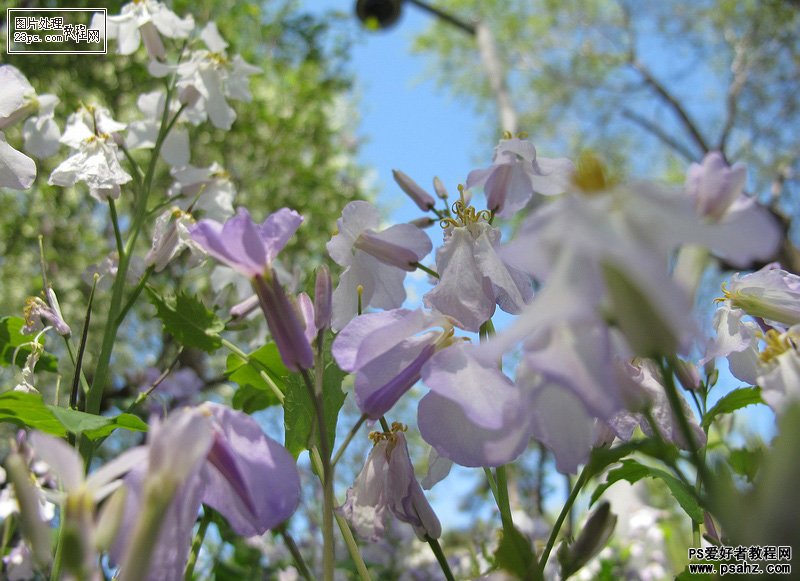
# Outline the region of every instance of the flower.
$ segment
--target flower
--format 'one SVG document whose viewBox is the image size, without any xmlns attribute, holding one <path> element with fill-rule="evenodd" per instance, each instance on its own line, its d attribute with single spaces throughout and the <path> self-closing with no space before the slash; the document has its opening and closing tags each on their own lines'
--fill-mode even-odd
<svg viewBox="0 0 800 581">
<path fill-rule="evenodd" d="M 225 220 L 234 214 L 233 201 L 236 194 L 235 186 L 228 172 L 215 162 L 206 168 L 198 168 L 193 166 L 179 167 L 173 167 L 170 172 L 175 181 L 170 187 L 167 192 L 170 197 L 181 197 L 180 204 L 184 209 L 192 208 L 203 212 L 203 217 L 219 221 Z"/>
<path fill-rule="evenodd" d="M 377 541 L 383 536 L 385 516 L 388 512 L 401 521 L 411 524 L 418 538 L 422 540 L 439 538 L 441 534 L 441 525 L 426 498 L 416 478 L 409 454 L 403 426 L 395 422 L 390 432 L 374 432 L 369 436 L 375 444 L 352 487 L 348 489 L 344 505 L 339 509 L 360 535 L 372 541 Z"/>
<path fill-rule="evenodd" d="M 23 333 L 28 334 L 43 329 L 41 321 L 43 319 L 53 326 L 57 333 L 68 338 L 71 334 L 71 330 L 67 323 L 64 321 L 56 295 L 52 288 L 48 287 L 45 292 L 47 299 L 47 303 L 38 297 L 29 297 L 26 301 L 24 312 L 26 323 L 22 330 Z"/>
<path fill-rule="evenodd" d="M 113 119 L 108 109 L 97 105 L 82 106 L 68 117 L 64 132 L 59 141 L 74 150 L 78 150 L 87 139 L 101 135 L 109 136 L 114 144 L 121 142 L 121 138 L 118 134 L 126 129 L 127 125 Z"/>
<path fill-rule="evenodd" d="M 146 49 L 151 58 L 158 59 L 163 59 L 165 55 L 165 49 L 159 34 L 172 38 L 188 38 L 194 28 L 194 21 L 191 14 L 182 19 L 160 2 L 156 0 L 136 0 L 122 7 L 120 15 L 106 17 L 106 33 L 108 39 L 116 39 L 118 43 L 118 53 L 124 55 L 134 54 L 143 40 Z M 103 27 L 103 15 L 94 15 L 90 28 L 99 29 Z"/>
<path fill-rule="evenodd" d="M 48 181 L 49 185 L 71 186 L 80 181 L 86 182 L 90 189 L 90 195 L 101 202 L 111 198 L 115 199 L 119 197 L 120 191 L 120 185 L 129 182 L 132 178 L 121 166 L 117 157 L 117 148 L 111 137 L 107 134 L 88 136 L 80 145 L 78 151 L 64 161 L 53 170 Z"/>
<path fill-rule="evenodd" d="M 406 272 L 415 270 L 413 263 L 418 262 L 431 251 L 432 245 L 427 235 L 418 228 L 409 224 L 398 224 L 379 232 L 375 231 L 380 222 L 379 214 L 372 204 L 362 201 L 354 201 L 346 205 L 337 223 L 339 231 L 326 245 L 332 259 L 341 266 L 346 267 L 333 294 L 333 314 L 332 327 L 337 330 L 342 328 L 356 315 L 359 296 L 357 288 L 362 287 L 361 301 L 364 309 L 370 305 L 384 309 L 398 308 L 405 299 L 404 281 Z"/>
<path fill-rule="evenodd" d="M 156 219 L 153 236 L 152 247 L 145 257 L 145 263 L 147 267 L 153 266 L 156 272 L 160 272 L 176 257 L 184 250 L 188 248 L 192 255 L 193 264 L 197 263 L 206 255 L 190 235 L 189 230 L 195 222 L 191 215 L 175 207 L 165 211 Z"/>
<path fill-rule="evenodd" d="M 800 324 L 800 276 L 785 271 L 776 263 L 772 263 L 755 272 L 742 276 L 738 273 L 733 276 L 728 284 L 723 286 L 724 301 L 732 308 L 741 309 L 751 316 L 762 318 L 768 321 L 788 326 Z"/>
<path fill-rule="evenodd" d="M 743 195 L 743 190 L 746 180 L 746 167 L 740 163 L 731 167 L 726 163 L 724 157 L 720 152 L 715 151 L 707 153 L 701 164 L 692 163 L 687 172 L 685 187 L 687 193 L 694 202 L 698 212 L 702 215 L 717 220 L 723 217 Z"/>
<path fill-rule="evenodd" d="M 553 320 L 556 312 L 569 317 L 583 316 L 589 310 L 610 315 L 637 353 L 648 356 L 687 348 L 696 331 L 686 290 L 670 277 L 667 269 L 669 256 L 681 244 L 699 244 L 709 247 L 736 265 L 771 255 L 781 238 L 776 223 L 760 231 L 742 230 L 743 224 L 734 220 L 708 224 L 697 216 L 689 200 L 678 192 L 643 183 L 610 185 L 600 180 L 597 191 L 590 188 L 592 181 L 578 172 L 575 179 L 589 189 L 567 194 L 539 209 L 526 220 L 516 237 L 499 254 L 512 265 L 530 274 L 544 283 L 538 299 L 528 305 L 514 326 L 498 338 L 497 352 L 501 352 L 542 325 L 544 319 Z"/>
<path fill-rule="evenodd" d="M 428 211 L 435 207 L 435 199 L 424 190 L 406 174 L 399 170 L 392 170 L 393 178 L 398 185 L 421 210 Z"/>
<path fill-rule="evenodd" d="M 0 130 L 0 187 L 4 187 L 19 190 L 24 190 L 30 188 L 36 177 L 37 173 L 35 162 L 30 158 L 12 147 L 8 144 L 3 133 Z"/>
<path fill-rule="evenodd" d="M 149 433 L 148 458 L 126 476 L 125 483 L 129 490 L 123 526 L 111 552 L 112 559 L 119 564 L 121 578 L 166 581 L 182 579 L 194 525 L 201 503 L 207 504 L 224 516 L 235 533 L 244 536 L 259 535 L 283 522 L 294 512 L 299 502 L 300 482 L 294 459 L 283 447 L 265 435 L 254 419 L 247 415 L 218 404 L 206 403 L 198 407 L 174 412 L 162 424 L 154 426 Z M 137 518 L 154 508 L 150 501 L 163 508 L 163 521 L 157 531 L 145 531 L 159 535 L 151 557 L 142 562 L 136 545 Z"/>
<path fill-rule="evenodd" d="M 364 314 L 352 320 L 337 336 L 332 347 L 332 353 L 341 369 L 350 373 L 355 373 L 355 399 L 360 410 L 372 419 L 380 419 L 419 379 L 423 366 L 436 352 L 453 342 L 452 325 L 445 317 L 421 310 L 394 309 L 387 311 Z M 441 331 L 431 330 L 437 326 L 443 327 Z"/>
<path fill-rule="evenodd" d="M 497 254 L 501 233 L 485 220 L 486 216 L 465 203 L 462 191 L 462 199 L 454 204 L 457 219 L 445 220 L 444 243 L 436 252 L 436 266 L 440 277 L 433 289 L 424 295 L 424 301 L 427 306 L 455 319 L 462 328 L 475 332 L 494 314 L 496 304 L 509 313 L 519 313 L 534 294 L 529 276 L 505 263 Z"/>
<path fill-rule="evenodd" d="M 26 117 L 36 109 L 36 92 L 27 79 L 17 68 L 11 65 L 1 65 L 0 70 L 0 130 L 7 128 Z"/>
<path fill-rule="evenodd" d="M 245 62 L 239 54 L 230 59 L 225 52 L 228 44 L 220 35 L 215 23 L 211 22 L 201 31 L 200 37 L 209 49 L 192 51 L 188 60 L 177 65 L 167 65 L 152 60 L 149 66 L 150 73 L 157 77 L 162 77 L 176 72 L 178 77 L 176 86 L 183 96 L 192 93 L 192 98 L 186 100 L 191 106 L 186 110 L 198 118 L 208 117 L 215 127 L 227 130 L 231 127 L 236 117 L 236 113 L 227 102 L 227 98 L 247 102 L 252 99 L 248 85 L 248 77 L 260 72 L 261 69 Z"/>
<path fill-rule="evenodd" d="M 303 221 L 303 217 L 294 210 L 283 208 L 272 214 L 260 225 L 254 224 L 246 208 L 239 208 L 236 214 L 223 224 L 211 219 L 203 219 L 189 229 L 192 239 L 211 256 L 248 278 L 264 275 L 271 267 L 274 260 Z"/>
<path fill-rule="evenodd" d="M 23 126 L 24 150 L 40 160 L 51 156 L 58 152 L 61 135 L 61 131 L 54 119 L 55 107 L 60 101 L 56 95 L 40 95 L 36 100 L 36 114 L 27 119 Z"/>
<path fill-rule="evenodd" d="M 420 434 L 440 455 L 464 466 L 499 466 L 514 460 L 526 447 L 531 435 L 529 416 L 529 402 L 526 394 L 520 389 L 492 363 L 486 363 L 475 357 L 475 347 L 463 344 L 457 344 L 434 355 L 422 371 L 422 380 L 431 390 L 419 403 L 417 418 Z"/>
<path fill-rule="evenodd" d="M 536 149 L 530 141 L 509 135 L 501 140 L 495 149 L 492 165 L 485 169 L 472 171 L 467 178 L 466 188 L 483 187 L 487 198 L 487 208 L 502 217 L 509 217 L 524 207 L 535 192 L 550 196 L 559 194 L 567 190 L 574 166 L 570 159 L 537 157 Z"/>
<path fill-rule="evenodd" d="M 126 147 L 130 150 L 144 148 L 151 149 L 155 147 L 162 121 L 165 104 L 165 93 L 161 90 L 142 94 L 137 98 L 137 106 L 144 115 L 144 119 L 130 123 L 125 141 Z M 167 164 L 173 167 L 187 165 L 190 159 L 189 136 L 187 129 L 181 126 L 180 122 L 185 116 L 181 115 L 175 124 L 165 136 L 160 151 L 161 156 Z M 180 107 L 175 101 L 171 101 L 169 115 L 173 116 L 177 114 Z"/>
</svg>

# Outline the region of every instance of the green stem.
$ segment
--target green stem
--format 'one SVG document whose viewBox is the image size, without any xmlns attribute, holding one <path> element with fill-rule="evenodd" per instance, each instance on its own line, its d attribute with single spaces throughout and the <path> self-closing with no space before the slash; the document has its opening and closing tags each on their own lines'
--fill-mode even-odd
<svg viewBox="0 0 800 581">
<path fill-rule="evenodd" d="M 140 295 L 148 280 L 154 270 L 154 266 L 150 266 L 145 271 L 117 317 L 116 323 L 117 327 L 121 325 L 128 313 Z"/>
<path fill-rule="evenodd" d="M 354 562 L 361 581 L 371 581 L 371 577 L 360 553 L 358 546 L 347 521 L 342 515 L 335 513 L 335 517 L 350 555 Z"/>
<path fill-rule="evenodd" d="M 196 534 L 193 540 L 191 548 L 186 565 L 184 575 L 184 581 L 191 581 L 201 546 L 202 546 L 207 529 L 212 519 L 212 513 L 208 508 L 204 508 L 203 514 Z"/>
<path fill-rule="evenodd" d="M 323 361 L 317 360 L 316 384 L 312 383 L 308 370 L 304 369 L 300 371 L 308 391 L 309 395 L 313 402 L 317 421 L 317 429 L 319 433 L 320 451 L 322 464 L 323 504 L 323 578 L 327 581 L 333 581 L 335 564 L 335 552 L 333 530 L 334 497 L 333 492 L 333 472 L 331 464 L 331 454 L 325 422 L 322 395 L 322 381 L 323 377 L 321 370 Z"/>
<path fill-rule="evenodd" d="M 437 560 L 447 581 L 454 581 L 454 577 L 450 569 L 448 562 L 437 539 L 426 536 L 425 539 L 429 545 Z"/>
<path fill-rule="evenodd" d="M 513 523 L 508 492 L 507 473 L 505 466 L 500 466 L 495 469 L 497 488 L 497 504 L 501 514 L 501 518 L 504 530 L 513 528 Z"/>
<path fill-rule="evenodd" d="M 123 242 L 120 231 L 118 218 L 115 203 L 113 198 L 109 197 L 108 200 L 110 215 L 115 238 L 118 256 L 121 258 L 124 252 Z"/>
<path fill-rule="evenodd" d="M 76 369 L 78 369 L 77 361 L 76 356 L 73 345 L 68 338 L 64 337 L 64 342 L 66 346 L 67 351 L 70 358 L 71 362 Z M 80 377 L 81 386 L 85 393 L 89 390 L 89 385 L 84 373 L 81 370 Z M 58 405 L 58 396 L 56 399 L 56 405 Z"/>
<path fill-rule="evenodd" d="M 440 275 L 435 271 L 430 268 L 425 266 L 422 264 L 418 262 L 413 262 L 412 265 L 426 273 L 438 279 L 440 278 Z"/>
<path fill-rule="evenodd" d="M 62 575 L 61 575 L 63 556 L 64 534 L 65 527 L 64 524 L 63 511 L 59 520 L 59 526 L 55 552 L 51 569 L 50 581 L 59 581 Z"/>
<path fill-rule="evenodd" d="M 572 489 L 560 513 L 557 518 L 540 558 L 539 562 L 541 574 L 544 575 L 545 568 L 551 551 L 554 545 L 561 527 L 564 521 L 568 515 L 581 489 L 588 480 L 589 476 L 588 466 L 585 466 L 581 472 Z"/>
<path fill-rule="evenodd" d="M 287 548 L 291 554 L 300 575 L 308 581 L 312 581 L 313 578 L 297 545 L 287 528 L 285 524 L 279 528 L 279 532 L 281 535 Z"/>
<path fill-rule="evenodd" d="M 391 432 L 391 429 L 385 417 L 381 416 L 379 420 L 379 421 L 384 432 L 389 433 Z"/>
<path fill-rule="evenodd" d="M 351 442 L 354 437 L 367 418 L 367 417 L 364 413 L 359 419 L 349 432 L 346 438 L 334 456 L 331 464 L 332 468 L 336 466 L 342 455 Z"/>
<path fill-rule="evenodd" d="M 77 409 L 78 392 L 82 373 L 82 363 L 87 343 L 89 329 L 93 302 L 98 277 L 94 276 L 93 282 L 88 301 L 86 313 L 77 355 L 74 362 L 75 368 L 70 396 L 69 405 L 70 409 Z M 70 436 L 71 441 L 74 436 Z"/>
<path fill-rule="evenodd" d="M 682 434 L 688 445 L 692 460 L 700 477 L 703 482 L 708 482 L 708 474 L 706 470 L 705 464 L 701 459 L 695 437 L 681 404 L 680 396 L 678 395 L 673 373 L 674 363 L 670 360 L 667 364 L 659 358 L 658 363 L 664 383 L 666 395 L 673 413 L 676 417 Z"/>
<path fill-rule="evenodd" d="M 362 581 L 371 581 L 371 578 L 361 555 L 354 537 L 346 520 L 343 516 L 338 513 L 333 513 L 349 551 L 350 555 L 354 562 L 357 570 Z M 316 445 L 309 448 L 309 454 L 314 470 L 322 483 L 323 473 L 324 471 L 322 458 Z"/>
</svg>

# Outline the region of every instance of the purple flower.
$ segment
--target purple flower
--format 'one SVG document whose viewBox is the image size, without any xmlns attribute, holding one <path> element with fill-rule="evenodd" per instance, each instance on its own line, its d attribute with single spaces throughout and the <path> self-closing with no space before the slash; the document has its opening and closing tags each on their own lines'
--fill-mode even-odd
<svg viewBox="0 0 800 581">
<path fill-rule="evenodd" d="M 191 236 L 207 253 L 226 265 L 249 278 L 264 275 L 271 267 L 273 261 L 303 221 L 303 217 L 294 210 L 283 208 L 272 214 L 260 226 L 254 223 L 246 209 L 240 207 L 235 215 L 223 224 L 209 219 L 202 220 L 190 228 Z"/>
<path fill-rule="evenodd" d="M 432 391 L 420 400 L 418 411 L 418 424 L 421 435 L 439 454 L 464 466 L 498 466 L 513 461 L 526 447 L 531 435 L 527 396 L 492 363 L 485 363 L 474 357 L 475 346 L 455 345 L 436 354 L 423 371 L 423 381 Z"/>
<path fill-rule="evenodd" d="M 538 157 L 534 145 L 528 141 L 518 138 L 502 139 L 495 149 L 492 165 L 485 169 L 471 171 L 465 185 L 469 189 L 482 186 L 487 197 L 487 208 L 503 217 L 509 217 L 524 207 L 535 192 L 545 195 L 557 195 L 568 189 L 574 166 L 570 160 L 563 158 L 558 159 Z"/>
<path fill-rule="evenodd" d="M 125 479 L 128 490 L 125 512 L 125 522 L 111 552 L 113 560 L 120 564 L 120 578 L 169 581 L 182 579 L 194 525 L 201 503 L 207 504 L 224 516 L 236 534 L 247 536 L 259 535 L 283 522 L 294 512 L 299 502 L 300 482 L 294 459 L 281 445 L 266 436 L 250 416 L 218 404 L 206 403 L 199 407 L 175 412 L 161 424 L 151 428 L 148 460 L 130 472 Z M 150 555 L 139 554 L 137 536 L 148 509 L 152 511 L 154 502 L 163 504 L 160 526 L 154 531 L 159 537 Z"/>
<path fill-rule="evenodd" d="M 477 332 L 481 324 L 490 319 L 495 311 L 495 305 L 499 304 L 502 310 L 514 314 L 519 313 L 531 298 L 533 293 L 530 277 L 505 263 L 497 254 L 501 232 L 478 217 L 471 206 L 459 213 L 458 208 L 465 208 L 456 203 L 460 221 L 449 226 L 444 231 L 444 243 L 436 252 L 436 265 L 440 278 L 433 289 L 424 295 L 424 301 L 427 306 L 455 319 L 466 330 Z"/>
<path fill-rule="evenodd" d="M 375 444 L 353 485 L 348 489 L 346 501 L 340 510 L 360 535 L 372 541 L 377 541 L 382 537 L 384 529 L 383 521 L 388 512 L 401 521 L 411 524 L 419 539 L 438 538 L 441 534 L 441 525 L 426 498 L 415 476 L 402 426 L 395 422 L 390 433 L 374 432 L 369 435 Z"/>
<path fill-rule="evenodd" d="M 338 221 L 338 232 L 327 244 L 328 253 L 336 263 L 346 268 L 339 278 L 339 283 L 333 294 L 332 329 L 341 330 L 357 313 L 358 294 L 357 287 L 362 286 L 362 305 L 365 310 L 370 305 L 384 309 L 398 308 L 405 299 L 404 279 L 407 271 L 415 270 L 413 263 L 419 261 L 431 251 L 432 245 L 427 235 L 418 228 L 409 224 L 398 224 L 379 232 L 374 230 L 380 225 L 380 217 L 374 206 L 365 201 L 353 201 L 343 209 L 342 216 Z"/>
<path fill-rule="evenodd" d="M 71 336 L 71 330 L 67 323 L 64 321 L 57 298 L 53 289 L 48 287 L 45 292 L 47 299 L 47 303 L 38 297 L 29 297 L 26 301 L 24 309 L 24 314 L 26 323 L 21 332 L 28 334 L 43 328 L 41 321 L 43 320 L 50 324 L 58 334 L 67 337 Z"/>
<path fill-rule="evenodd" d="M 355 398 L 360 410 L 372 419 L 380 419 L 419 379 L 423 367 L 436 351 L 453 342 L 452 327 L 447 318 L 420 310 L 395 309 L 388 311 L 361 315 L 349 323 L 339 334 L 333 344 L 332 353 L 341 369 L 355 374 Z M 442 331 L 430 329 L 441 325 Z"/>
<path fill-rule="evenodd" d="M 703 159 L 702 164 L 692 163 L 688 169 L 685 187 L 688 194 L 694 201 L 697 209 L 700 214 L 716 220 L 722 218 L 743 195 L 747 172 L 746 167 L 741 164 L 737 164 L 732 167 L 728 165 L 720 152 L 715 151 L 707 154 Z"/>
</svg>

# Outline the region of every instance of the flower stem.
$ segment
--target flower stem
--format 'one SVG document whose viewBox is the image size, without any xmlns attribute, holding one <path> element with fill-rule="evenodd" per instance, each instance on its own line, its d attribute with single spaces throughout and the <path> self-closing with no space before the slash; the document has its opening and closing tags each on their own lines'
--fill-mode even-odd
<svg viewBox="0 0 800 581">
<path fill-rule="evenodd" d="M 419 262 L 415 262 L 411 265 L 421 270 L 434 277 L 438 279 L 440 278 L 440 276 L 437 272 L 430 268 L 425 266 Z"/>
<path fill-rule="evenodd" d="M 113 198 L 109 197 L 108 200 L 111 221 L 114 233 L 117 252 L 120 258 L 124 255 L 124 251 L 123 243 L 120 231 L 118 218 L 115 203 Z"/>
<path fill-rule="evenodd" d="M 351 442 L 354 437 L 367 418 L 367 417 L 364 413 L 359 419 L 356 423 L 351 429 L 346 438 L 334 456 L 331 464 L 332 468 L 336 466 L 342 455 Z"/>
<path fill-rule="evenodd" d="M 448 562 L 437 539 L 426 536 L 425 539 L 429 545 L 437 560 L 447 581 L 454 581 L 454 577 L 450 569 Z"/>
<path fill-rule="evenodd" d="M 585 466 L 578 477 L 560 513 L 557 518 L 540 558 L 539 562 L 541 574 L 544 575 L 545 568 L 551 551 L 554 545 L 561 527 L 564 521 L 568 515 L 581 489 L 588 480 L 589 474 L 588 466 Z"/>
<path fill-rule="evenodd" d="M 193 540 L 191 548 L 186 565 L 184 575 L 184 581 L 191 581 L 195 565 L 208 527 L 211 522 L 212 518 L 211 510 L 204 506 L 204 511 L 196 534 Z"/>
<path fill-rule="evenodd" d="M 307 369 L 301 369 L 301 374 L 308 390 L 309 396 L 313 401 L 317 423 L 317 429 L 319 433 L 320 451 L 322 466 L 323 504 L 323 577 L 325 581 L 333 581 L 335 562 L 335 552 L 333 530 L 334 495 L 333 490 L 333 471 L 331 463 L 331 454 L 325 422 L 322 394 L 322 361 L 318 359 L 316 367 L 316 386 L 312 381 Z"/>
<path fill-rule="evenodd" d="M 287 548 L 291 554 L 297 567 L 299 574 L 308 581 L 312 581 L 313 578 L 309 570 L 301 553 L 300 552 L 294 539 L 289 532 L 285 524 L 278 528 L 279 532 L 282 537 Z"/>
<path fill-rule="evenodd" d="M 705 463 L 700 456 L 696 440 L 685 414 L 678 394 L 674 379 L 674 362 L 670 359 L 667 363 L 659 358 L 658 362 L 665 388 L 666 395 L 673 413 L 676 417 L 682 434 L 688 445 L 692 460 L 700 478 L 700 487 L 703 482 L 708 482 L 708 474 L 706 470 Z"/>
</svg>

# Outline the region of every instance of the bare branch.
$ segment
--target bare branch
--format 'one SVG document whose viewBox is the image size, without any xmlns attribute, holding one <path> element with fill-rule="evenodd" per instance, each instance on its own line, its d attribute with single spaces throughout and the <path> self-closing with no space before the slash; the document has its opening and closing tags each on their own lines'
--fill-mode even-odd
<svg viewBox="0 0 800 581">
<path fill-rule="evenodd" d="M 665 144 L 670 147 L 689 161 L 696 161 L 696 157 L 688 148 L 666 132 L 664 129 L 654 123 L 631 110 L 626 108 L 622 112 L 622 116 L 638 125 L 655 136 Z"/>
<path fill-rule="evenodd" d="M 656 79 L 648 68 L 634 56 L 630 63 L 631 67 L 638 72 L 646 84 L 653 89 L 658 96 L 670 107 L 680 120 L 696 145 L 697 145 L 703 154 L 709 153 L 710 149 L 707 143 L 694 122 L 681 104 L 666 88 L 661 82 Z"/>
</svg>

